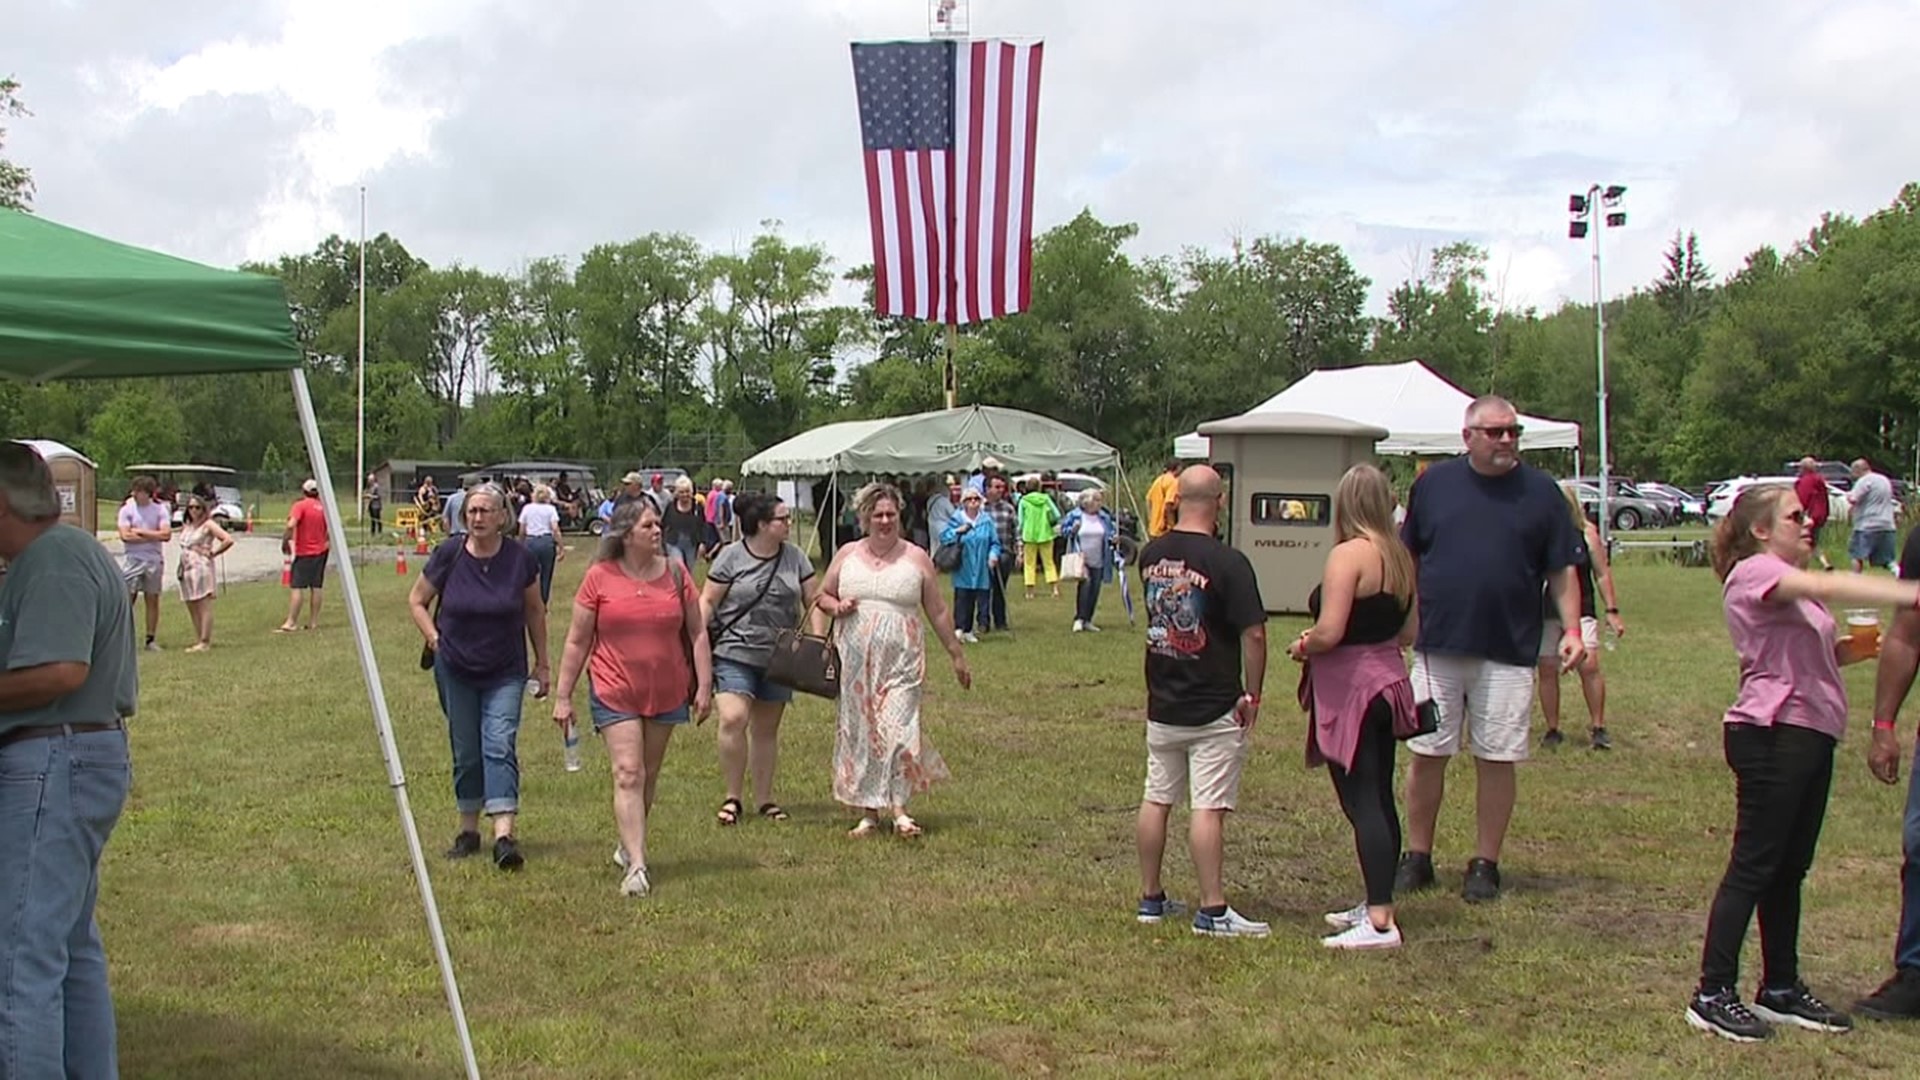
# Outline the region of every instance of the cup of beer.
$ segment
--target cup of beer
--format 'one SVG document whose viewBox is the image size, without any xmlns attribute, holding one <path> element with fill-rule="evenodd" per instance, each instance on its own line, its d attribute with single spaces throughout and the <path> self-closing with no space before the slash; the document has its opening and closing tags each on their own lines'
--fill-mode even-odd
<svg viewBox="0 0 1920 1080">
<path fill-rule="evenodd" d="M 1880 647 L 1880 617 L 1877 609 L 1848 609 L 1845 614 L 1850 650 L 1857 656 L 1864 658 L 1879 656 Z"/>
</svg>

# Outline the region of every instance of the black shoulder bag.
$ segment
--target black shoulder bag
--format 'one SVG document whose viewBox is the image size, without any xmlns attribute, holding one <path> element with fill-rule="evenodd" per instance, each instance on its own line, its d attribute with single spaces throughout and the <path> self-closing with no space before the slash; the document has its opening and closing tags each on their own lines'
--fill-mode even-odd
<svg viewBox="0 0 1920 1080">
<path fill-rule="evenodd" d="M 752 600 L 739 611 L 732 619 L 716 628 L 710 628 L 709 633 L 710 642 L 716 647 L 724 636 L 764 600 L 784 561 L 785 544 L 771 561 L 771 565 L 758 591 Z M 737 583 L 729 583 L 729 591 L 733 586 Z"/>
</svg>

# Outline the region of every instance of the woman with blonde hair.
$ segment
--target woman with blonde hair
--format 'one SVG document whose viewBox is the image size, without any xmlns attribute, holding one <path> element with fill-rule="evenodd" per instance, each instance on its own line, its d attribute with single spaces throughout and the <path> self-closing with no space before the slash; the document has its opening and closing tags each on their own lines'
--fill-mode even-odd
<svg viewBox="0 0 1920 1080">
<path fill-rule="evenodd" d="M 905 541 L 901 515 L 907 504 L 897 488 L 885 483 L 868 483 L 853 501 L 863 537 L 841 548 L 830 565 L 815 601 L 814 631 L 827 633 L 826 617 L 833 617 L 842 666 L 833 770 L 834 798 L 862 815 L 850 835 L 861 838 L 880 830 L 880 813 L 888 814 L 896 837 L 919 837 L 923 828 L 906 813 L 907 799 L 948 776 L 945 764 L 921 736 L 921 698 L 925 669 L 921 610 L 950 656 L 955 678 L 963 689 L 971 687 L 971 674 L 952 616 L 941 593 L 939 574 L 925 550 Z"/>
<path fill-rule="evenodd" d="M 538 564 L 540 592 L 543 602 L 549 602 L 556 562 L 564 556 L 564 549 L 559 547 L 560 517 L 558 508 L 553 505 L 553 490 L 544 483 L 531 486 L 530 500 L 518 511 L 518 522 L 521 539 Z"/>
<path fill-rule="evenodd" d="M 1589 520 L 1573 487 L 1561 486 L 1579 538 L 1573 560 L 1580 597 L 1581 619 L 1580 630 L 1586 652 L 1577 670 L 1590 717 L 1590 747 L 1601 752 L 1612 748 L 1605 717 L 1605 680 L 1600 668 L 1600 637 L 1597 598 L 1604 595 L 1606 603 L 1605 618 L 1615 637 L 1624 636 L 1626 627 L 1621 615 L 1610 564 L 1596 524 Z M 1543 592 L 1543 632 L 1539 664 L 1538 693 L 1547 729 L 1541 744 L 1547 749 L 1557 749 L 1565 740 L 1559 729 L 1561 713 L 1559 645 L 1563 632 L 1557 609 L 1549 594 Z"/>
<path fill-rule="evenodd" d="M 1724 756 L 1735 777 L 1736 817 L 1730 859 L 1710 907 L 1698 986 L 1684 1015 L 1692 1027 L 1743 1043 L 1767 1038 L 1774 1023 L 1834 1033 L 1851 1029 L 1851 1017 L 1814 997 L 1800 977 L 1797 948 L 1803 880 L 1812 862 L 1827 806 L 1835 747 L 1846 726 L 1848 704 L 1839 668 L 1874 655 L 1838 636 L 1827 602 L 1912 608 L 1920 603 L 1920 583 L 1806 571 L 1814 546 L 1807 516 L 1791 484 L 1758 484 L 1742 492 L 1716 529 L 1711 544 L 1712 567 L 1723 582 L 1724 613 L 1740 669 L 1736 699 L 1723 717 Z M 1741 945 L 1758 911 L 1763 972 L 1750 1010 L 1736 987 Z"/>
<path fill-rule="evenodd" d="M 1322 940 L 1326 947 L 1340 949 L 1398 948 L 1402 940 L 1394 914 L 1393 883 L 1402 842 L 1393 783 L 1396 738 L 1413 734 L 1417 726 L 1415 701 L 1401 649 L 1415 637 L 1413 559 L 1393 527 L 1394 498 L 1387 478 L 1378 468 L 1364 463 L 1348 469 L 1335 491 L 1333 513 L 1336 544 L 1328 556 L 1321 583 L 1307 598 L 1315 622 L 1288 647 L 1290 657 L 1305 665 L 1301 698 L 1311 717 L 1305 757 L 1309 767 L 1327 765 L 1341 807 L 1353 828 L 1366 894 L 1365 903 L 1324 916 L 1336 932 Z"/>
<path fill-rule="evenodd" d="M 666 547 L 678 557 L 683 565 L 690 568 L 696 565 L 706 528 L 704 508 L 696 495 L 691 477 L 682 475 L 674 481 L 671 498 L 661 507 L 661 521 Z"/>
<path fill-rule="evenodd" d="M 211 517 L 205 499 L 197 494 L 188 497 L 183 528 L 179 536 L 180 550 L 178 573 L 180 593 L 189 610 L 190 619 L 195 631 L 196 643 L 188 648 L 187 652 L 203 652 L 210 649 L 213 624 L 213 601 L 217 591 L 215 569 L 216 559 L 234 546 L 234 539 Z"/>
<path fill-rule="evenodd" d="M 704 723 L 711 706 L 711 653 L 699 593 L 691 572 L 665 551 L 659 513 L 649 499 L 626 503 L 614 513 L 594 560 L 577 591 L 559 672 L 553 716 L 564 732 L 574 719 L 573 694 L 583 668 L 589 673 L 589 707 L 595 731 L 604 738 L 614 775 L 613 809 L 619 840 L 614 859 L 625 871 L 622 895 L 644 897 L 651 889 L 646 853 L 648 820 L 668 744 L 675 728 L 692 718 Z"/>
</svg>

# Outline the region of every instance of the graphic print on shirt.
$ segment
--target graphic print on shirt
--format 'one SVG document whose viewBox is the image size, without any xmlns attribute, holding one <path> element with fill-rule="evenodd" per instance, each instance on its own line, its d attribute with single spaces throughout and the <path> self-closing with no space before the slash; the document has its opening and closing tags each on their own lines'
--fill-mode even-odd
<svg viewBox="0 0 1920 1080">
<path fill-rule="evenodd" d="M 1164 560 L 1144 569 L 1145 592 L 1149 621 L 1146 636 L 1148 650 L 1157 655 L 1179 659 L 1196 659 L 1207 644 L 1205 613 L 1207 576 L 1189 568 L 1184 560 Z"/>
</svg>

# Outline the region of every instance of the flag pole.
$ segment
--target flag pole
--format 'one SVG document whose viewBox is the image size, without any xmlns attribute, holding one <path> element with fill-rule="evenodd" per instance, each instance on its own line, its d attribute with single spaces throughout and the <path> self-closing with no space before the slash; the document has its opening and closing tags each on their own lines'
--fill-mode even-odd
<svg viewBox="0 0 1920 1080">
<path fill-rule="evenodd" d="M 957 378 L 955 364 L 956 327 L 950 321 L 946 326 L 943 379 L 944 385 L 945 406 L 949 411 L 957 407 Z"/>
<path fill-rule="evenodd" d="M 367 217 L 366 189 L 363 184 L 360 188 L 360 232 L 358 286 L 358 354 L 357 377 L 356 462 L 356 523 L 361 522 L 365 507 L 365 387 L 366 329 L 366 249 Z"/>
</svg>

